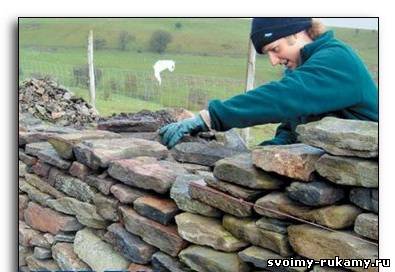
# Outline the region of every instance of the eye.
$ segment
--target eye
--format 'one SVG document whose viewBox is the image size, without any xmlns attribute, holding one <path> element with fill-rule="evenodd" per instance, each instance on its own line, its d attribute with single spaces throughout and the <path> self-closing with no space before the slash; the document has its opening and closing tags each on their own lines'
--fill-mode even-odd
<svg viewBox="0 0 395 272">
<path fill-rule="evenodd" d="M 276 47 L 272 48 L 272 51 L 276 53 L 280 52 L 279 51 L 279 46 L 274 46 Z"/>
</svg>

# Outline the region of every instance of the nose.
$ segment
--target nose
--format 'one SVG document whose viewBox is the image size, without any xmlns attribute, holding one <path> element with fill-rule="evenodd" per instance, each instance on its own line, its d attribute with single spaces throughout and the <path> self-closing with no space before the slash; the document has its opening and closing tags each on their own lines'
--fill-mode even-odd
<svg viewBox="0 0 395 272">
<path fill-rule="evenodd" d="M 271 62 L 272 66 L 274 66 L 280 63 L 280 59 L 272 52 L 268 52 L 269 61 Z"/>
</svg>

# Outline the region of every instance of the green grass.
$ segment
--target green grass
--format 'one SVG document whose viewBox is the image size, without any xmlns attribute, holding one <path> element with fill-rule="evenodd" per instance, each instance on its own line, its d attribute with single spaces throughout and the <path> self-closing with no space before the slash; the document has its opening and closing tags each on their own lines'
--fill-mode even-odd
<svg viewBox="0 0 395 272">
<path fill-rule="evenodd" d="M 74 67 L 85 64 L 87 59 L 86 49 L 88 31 L 93 30 L 95 38 L 106 39 L 106 48 L 94 51 L 95 67 L 102 69 L 103 73 L 102 82 L 97 85 L 97 107 L 101 115 L 122 112 L 132 112 L 144 109 L 156 110 L 168 106 L 181 105 L 195 111 L 204 106 L 190 102 L 190 95 L 196 93 L 204 93 L 204 99 L 220 98 L 224 99 L 243 92 L 246 69 L 246 57 L 250 24 L 249 20 L 240 19 L 168 18 L 110 19 L 66 18 L 55 19 L 49 18 L 21 18 L 19 22 L 19 50 L 21 79 L 30 76 L 34 73 L 54 76 L 63 84 L 77 94 L 87 98 L 89 91 L 75 84 L 72 71 Z M 353 47 L 362 58 L 377 81 L 378 69 L 378 31 L 335 28 L 335 35 Z M 281 68 L 272 68 L 265 56 L 257 56 L 256 65 L 256 84 L 259 85 L 266 81 L 275 80 L 281 77 Z M 148 44 L 151 34 L 158 29 L 169 31 L 172 36 L 172 41 L 162 55 L 148 51 Z M 157 59 L 172 59 L 176 61 L 176 70 L 172 73 L 163 73 L 163 85 L 158 87 L 153 77 L 152 66 Z M 256 144 L 272 136 L 276 125 L 257 126 L 251 130 L 252 143 Z M 121 31 L 126 31 L 135 36 L 135 40 L 129 44 L 128 51 L 118 51 L 118 36 Z M 125 86 L 125 78 L 130 74 L 135 75 L 137 83 L 135 87 Z M 137 98 L 148 94 L 153 97 L 149 102 Z M 180 30 L 175 27 L 176 23 L 181 23 Z"/>
</svg>

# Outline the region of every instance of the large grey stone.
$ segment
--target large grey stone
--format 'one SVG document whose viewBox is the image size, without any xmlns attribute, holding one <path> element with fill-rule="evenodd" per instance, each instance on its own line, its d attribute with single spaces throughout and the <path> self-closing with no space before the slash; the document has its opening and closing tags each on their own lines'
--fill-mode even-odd
<svg viewBox="0 0 395 272">
<path fill-rule="evenodd" d="M 122 206 L 118 209 L 122 212 L 122 218 L 126 229 L 130 232 L 141 237 L 144 241 L 158 248 L 162 251 L 174 257 L 184 248 L 186 247 L 187 243 L 179 236 L 176 225 L 165 226 L 155 221 L 151 220 L 139 215 L 133 209 Z"/>
<path fill-rule="evenodd" d="M 38 153 L 43 150 L 51 150 L 52 148 L 52 146 L 47 142 L 36 142 L 34 143 L 26 144 L 25 149 L 25 153 L 33 156 L 38 157 Z"/>
<path fill-rule="evenodd" d="M 378 258 L 378 248 L 377 244 L 365 241 L 357 237 L 345 232 L 333 232 L 312 226 L 303 224 L 304 225 L 295 225 L 288 227 L 289 240 L 293 248 L 299 255 L 316 260 L 325 259 L 334 259 L 336 256 L 341 259 L 369 259 L 373 261 Z M 366 271 L 370 272 L 374 271 L 378 271 L 378 267 L 370 267 L 366 269 L 362 267 L 346 267 L 354 271 Z"/>
<path fill-rule="evenodd" d="M 108 172 L 112 177 L 123 182 L 124 183 L 139 188 L 153 190 L 159 193 L 165 193 L 169 191 L 172 185 L 178 176 L 183 175 L 188 173 L 181 165 L 163 160 L 160 161 L 153 157 L 138 157 L 134 159 L 117 160 L 110 164 Z"/>
<path fill-rule="evenodd" d="M 89 140 L 98 139 L 104 139 L 121 138 L 122 136 L 118 134 L 112 132 L 100 130 L 85 130 L 74 133 L 64 134 L 60 134 L 49 137 L 48 142 L 52 145 L 59 155 L 61 157 L 65 159 L 73 159 L 73 147 L 77 144 L 84 140 L 91 139 Z"/>
<path fill-rule="evenodd" d="M 287 235 L 262 229 L 257 226 L 254 219 L 242 219 L 228 215 L 223 216 L 223 227 L 235 236 L 243 241 L 246 241 L 254 245 L 269 249 L 285 257 L 293 255 L 293 252 L 289 244 Z"/>
<path fill-rule="evenodd" d="M 88 265 L 78 258 L 77 254 L 74 252 L 73 245 L 72 243 L 67 243 L 57 242 L 52 248 L 52 256 L 53 258 L 57 263 L 61 270 L 77 270 L 77 271 L 81 270 L 86 271 L 91 269 Z"/>
<path fill-rule="evenodd" d="M 316 162 L 315 167 L 317 171 L 320 175 L 337 184 L 343 185 L 364 187 L 373 188 L 378 188 L 378 162 L 365 159 L 346 157 L 333 156 L 326 154 Z"/>
<path fill-rule="evenodd" d="M 113 222 L 118 221 L 119 221 L 119 217 L 118 212 L 119 201 L 113 197 L 107 196 L 102 195 L 104 194 L 98 193 L 94 195 L 93 201 L 96 207 L 97 213 L 106 220 L 113 221 Z"/>
<path fill-rule="evenodd" d="M 314 166 L 316 161 L 324 154 L 324 150 L 303 144 L 291 144 L 289 145 L 282 145 L 276 146 L 276 145 L 260 147 L 252 151 L 252 158 L 254 165 L 266 171 L 272 172 L 292 178 L 304 181 L 311 181 L 314 176 L 312 175 L 315 169 Z"/>
<path fill-rule="evenodd" d="M 56 198 L 64 197 L 66 195 L 56 189 L 52 186 L 46 181 L 42 179 L 36 175 L 32 174 L 26 174 L 25 176 L 26 182 L 35 187 L 42 192 L 50 195 Z"/>
<path fill-rule="evenodd" d="M 379 221 L 378 217 L 376 214 L 368 213 L 363 213 L 358 216 L 355 221 L 354 230 L 357 233 L 363 236 L 374 240 L 378 240 L 379 234 L 379 227 L 378 225 Z"/>
<path fill-rule="evenodd" d="M 188 267 L 182 263 L 176 258 L 170 256 L 160 251 L 158 251 L 152 255 L 152 264 L 154 271 L 159 272 L 192 272 L 192 270 Z"/>
<path fill-rule="evenodd" d="M 279 219 L 293 219 L 298 218 L 323 225 L 335 229 L 340 229 L 349 227 L 353 225 L 356 218 L 362 211 L 358 208 L 349 204 L 335 205 L 318 208 L 314 208 L 297 203 L 288 198 L 285 193 L 279 192 L 273 192 L 257 200 L 254 207 L 255 211 L 259 214 Z"/>
<path fill-rule="evenodd" d="M 97 190 L 86 183 L 77 178 L 61 173 L 57 173 L 54 179 L 54 187 L 58 190 L 64 193 L 69 196 L 73 197 L 85 202 L 91 202 Z"/>
<path fill-rule="evenodd" d="M 147 191 L 142 190 L 120 183 L 116 184 L 115 184 L 110 187 L 110 191 L 121 203 L 125 203 L 125 204 L 129 203 L 133 203 L 134 201 L 140 197 L 149 195 L 150 193 Z"/>
<path fill-rule="evenodd" d="M 349 120 L 330 117 L 326 117 L 321 120 L 302 125 L 297 126 L 296 131 L 298 134 L 298 140 L 306 144 L 318 147 L 323 149 L 329 153 L 334 155 L 345 156 L 370 157 L 378 157 L 378 122 L 355 120 Z"/>
<path fill-rule="evenodd" d="M 113 249 L 111 245 L 103 241 L 98 237 L 88 228 L 85 228 L 77 232 L 74 243 L 74 251 L 78 256 L 81 260 L 88 264 L 92 269 L 96 271 L 115 270 L 127 270 L 129 263 L 126 259 Z"/>
<path fill-rule="evenodd" d="M 19 183 L 19 189 L 22 191 L 27 193 L 30 199 L 42 205 L 43 206 L 47 206 L 47 201 L 53 198 L 51 196 L 40 191 L 35 187 L 30 185 L 30 184 L 23 180 L 20 180 Z"/>
<path fill-rule="evenodd" d="M 52 253 L 50 249 L 36 246 L 35 248 L 34 246 L 34 251 L 33 255 L 36 259 L 43 260 L 50 259 L 52 257 Z"/>
<path fill-rule="evenodd" d="M 345 190 L 341 188 L 335 186 L 328 182 L 317 180 L 309 183 L 295 182 L 291 183 L 286 189 L 288 196 L 292 199 L 306 205 L 311 206 L 320 206 L 331 205 L 341 200 L 345 197 Z"/>
<path fill-rule="evenodd" d="M 266 230 L 280 233 L 285 234 L 287 233 L 287 227 L 292 224 L 292 222 L 273 218 L 266 217 L 262 217 L 262 218 L 256 221 L 256 226 L 262 229 Z"/>
<path fill-rule="evenodd" d="M 351 202 L 360 207 L 366 210 L 378 213 L 378 189 L 360 188 L 354 188 L 350 190 L 349 198 Z"/>
<path fill-rule="evenodd" d="M 85 140 L 73 147 L 74 154 L 77 160 L 93 169 L 104 168 L 108 167 L 111 161 L 123 159 L 128 159 L 140 156 L 149 156 L 161 159 L 167 157 L 168 151 L 166 147 L 157 142 L 134 138 L 120 138 L 118 139 Z"/>
<path fill-rule="evenodd" d="M 192 213 L 199 214 L 210 217 L 220 217 L 223 213 L 217 209 L 192 198 L 189 191 L 192 182 L 194 182 L 202 185 L 206 184 L 201 176 L 188 174 L 190 175 L 185 175 L 177 177 L 177 178 L 172 187 L 170 191 L 170 196 L 176 203 L 179 208 L 184 211 Z"/>
<path fill-rule="evenodd" d="M 180 260 L 186 264 L 195 271 L 204 272 L 214 271 L 217 272 L 245 272 L 250 271 L 249 266 L 240 259 L 236 253 L 228 253 L 217 251 L 207 247 L 193 245 L 180 252 L 179 256 Z"/>
<path fill-rule="evenodd" d="M 228 231 L 222 226 L 222 222 L 218 219 L 206 217 L 186 212 L 178 215 L 175 217 L 178 229 L 178 232 L 182 238 L 194 244 L 209 246 L 217 250 L 228 252 L 235 252 L 248 245 L 249 244 L 235 237 Z"/>
<path fill-rule="evenodd" d="M 252 160 L 252 153 L 245 153 L 225 158 L 216 162 L 214 169 L 214 176 L 219 179 L 243 186 L 255 189 L 278 189 L 282 186 L 283 182 L 279 177 L 272 174 L 266 172 L 254 166 Z"/>
<path fill-rule="evenodd" d="M 107 172 L 105 172 L 99 175 L 90 175 L 86 177 L 84 181 L 89 185 L 94 187 L 104 194 L 109 196 L 111 188 L 111 187 L 117 183 L 118 181 L 110 177 Z"/>
<path fill-rule="evenodd" d="M 172 149 L 172 154 L 175 159 L 180 162 L 194 163 L 203 165 L 208 166 L 214 166 L 215 162 L 221 159 L 239 154 L 244 152 L 239 150 L 228 148 L 214 141 L 208 143 L 194 142 L 186 142 L 178 144 Z"/>
<path fill-rule="evenodd" d="M 36 258 L 32 255 L 28 256 L 25 259 L 30 271 L 57 271 L 60 269 L 59 268 L 55 261 L 51 259 L 52 260 L 40 260 Z"/>
<path fill-rule="evenodd" d="M 37 155 L 40 160 L 44 162 L 59 168 L 62 169 L 68 169 L 71 165 L 71 163 L 70 162 L 63 159 L 58 155 L 56 151 L 52 148 L 53 149 L 47 149 L 39 151 Z"/>
</svg>

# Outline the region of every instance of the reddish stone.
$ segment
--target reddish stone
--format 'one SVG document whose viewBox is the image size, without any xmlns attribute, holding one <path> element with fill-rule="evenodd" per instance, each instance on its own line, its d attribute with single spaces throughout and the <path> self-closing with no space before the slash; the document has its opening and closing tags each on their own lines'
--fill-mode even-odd
<svg viewBox="0 0 395 272">
<path fill-rule="evenodd" d="M 175 202 L 170 199 L 166 199 L 154 196 L 145 196 L 137 199 L 134 203 L 134 208 L 139 214 L 165 225 L 168 225 L 170 222 L 178 212 L 179 210 Z"/>
<path fill-rule="evenodd" d="M 49 172 L 51 168 L 51 166 L 50 165 L 46 163 L 41 161 L 42 160 L 38 160 L 37 163 L 32 166 L 32 169 L 34 173 L 40 176 L 44 177 L 48 177 Z"/>
<path fill-rule="evenodd" d="M 144 196 L 149 194 L 149 193 L 139 189 L 130 187 L 130 186 L 119 183 L 114 185 L 113 185 L 110 190 L 113 195 L 122 203 L 131 203 L 133 202 L 140 197 Z"/>
<path fill-rule="evenodd" d="M 76 161 L 74 161 L 71 166 L 69 170 L 69 173 L 73 176 L 78 178 L 82 180 L 85 180 L 86 177 L 89 173 L 89 168 L 86 166 Z"/>
<path fill-rule="evenodd" d="M 132 263 L 128 268 L 128 271 L 131 272 L 151 272 L 153 271 L 152 268 L 144 265 L 141 265 Z"/>
</svg>

